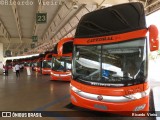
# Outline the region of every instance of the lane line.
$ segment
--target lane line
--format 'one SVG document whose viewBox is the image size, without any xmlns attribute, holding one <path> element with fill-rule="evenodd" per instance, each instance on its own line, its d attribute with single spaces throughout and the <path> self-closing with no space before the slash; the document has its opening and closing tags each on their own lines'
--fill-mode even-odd
<svg viewBox="0 0 160 120">
<path fill-rule="evenodd" d="M 68 94 L 59 99 L 57 99 L 45 105 L 34 110 L 32 111 L 43 111 L 49 107 L 50 107 L 56 104 L 61 102 L 70 97 L 70 94 Z"/>
<path fill-rule="evenodd" d="M 45 111 L 46 108 L 47 110 L 47 108 L 55 105 L 56 104 L 61 102 L 70 97 L 70 94 L 68 94 L 59 99 L 57 99 L 45 105 L 34 110 L 32 111 Z M 71 120 L 68 118 L 64 117 L 64 115 L 62 114 L 57 114 L 57 113 L 53 115 L 56 117 L 52 117 L 50 118 L 54 118 L 58 120 Z"/>
</svg>

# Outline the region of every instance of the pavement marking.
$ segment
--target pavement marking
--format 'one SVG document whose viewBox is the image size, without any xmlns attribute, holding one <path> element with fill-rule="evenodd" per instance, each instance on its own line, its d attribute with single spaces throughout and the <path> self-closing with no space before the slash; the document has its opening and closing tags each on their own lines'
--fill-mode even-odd
<svg viewBox="0 0 160 120">
<path fill-rule="evenodd" d="M 34 110 L 32 111 L 43 111 L 49 107 L 50 107 L 60 102 L 61 102 L 70 97 L 70 94 L 68 94 L 59 99 L 57 99 L 45 105 Z"/>
<path fill-rule="evenodd" d="M 65 100 L 66 99 L 70 97 L 70 94 L 68 94 L 59 99 L 57 99 L 45 105 L 34 110 L 32 111 L 43 111 L 49 107 L 54 105 Z M 58 120 L 69 120 L 71 119 L 67 118 L 62 114 L 55 114 L 55 117 L 50 117 L 53 118 L 54 118 Z"/>
</svg>

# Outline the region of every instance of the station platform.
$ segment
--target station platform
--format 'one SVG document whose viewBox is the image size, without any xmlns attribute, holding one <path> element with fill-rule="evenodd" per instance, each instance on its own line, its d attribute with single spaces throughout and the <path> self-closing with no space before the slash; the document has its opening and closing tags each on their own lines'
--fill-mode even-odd
<svg viewBox="0 0 160 120">
<path fill-rule="evenodd" d="M 82 120 L 109 120 L 107 119 L 114 120 L 121 120 L 119 119 L 126 120 L 135 120 L 139 119 L 150 120 L 156 120 L 156 118 L 154 117 L 122 117 L 120 116 L 110 117 L 109 113 L 105 113 L 101 116 L 102 115 L 95 114 L 95 111 L 90 111 L 86 114 L 90 114 L 87 117 L 82 115 L 81 117 L 81 111 L 83 111 L 83 109 L 71 105 L 70 101 L 69 86 L 70 82 L 56 81 L 51 81 L 49 75 L 42 75 L 36 72 L 34 72 L 29 76 L 27 75 L 27 71 L 25 70 L 21 71 L 20 74 L 20 78 L 16 79 L 16 74 L 10 70 L 9 72 L 9 76 L 7 77 L 0 75 L 0 111 L 51 111 L 56 114 L 56 110 L 61 112 L 59 114 L 54 117 L 32 118 L 0 118 L 0 120 L 17 120 L 21 119 L 34 120 Z M 152 95 L 151 93 L 151 106 L 153 106 L 153 102 Z M 67 114 L 71 114 L 74 116 L 67 117 L 69 116 L 65 116 L 67 112 Z M 154 109 L 154 107 L 151 108 Z M 95 115 L 92 114 L 94 113 Z"/>
</svg>

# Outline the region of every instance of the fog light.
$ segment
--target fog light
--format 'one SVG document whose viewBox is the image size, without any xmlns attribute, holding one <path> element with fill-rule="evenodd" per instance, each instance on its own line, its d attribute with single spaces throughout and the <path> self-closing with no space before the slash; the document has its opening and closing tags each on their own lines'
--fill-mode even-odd
<svg viewBox="0 0 160 120">
<path fill-rule="evenodd" d="M 76 98 L 72 95 L 71 94 L 71 98 L 74 102 L 78 103 L 77 102 Z"/>
<path fill-rule="evenodd" d="M 75 87 L 71 85 L 70 84 L 70 89 L 77 93 L 81 92 L 81 90 L 80 90 Z"/>
<path fill-rule="evenodd" d="M 53 75 L 55 74 L 51 72 L 51 75 Z"/>
<path fill-rule="evenodd" d="M 144 105 L 138 106 L 136 107 L 134 111 L 139 111 L 144 109 L 146 105 L 147 104 L 142 104 Z"/>
<path fill-rule="evenodd" d="M 132 94 L 124 96 L 126 97 L 133 100 L 138 99 L 140 99 L 149 95 L 150 89 L 149 89 L 145 90 L 145 91 Z"/>
</svg>

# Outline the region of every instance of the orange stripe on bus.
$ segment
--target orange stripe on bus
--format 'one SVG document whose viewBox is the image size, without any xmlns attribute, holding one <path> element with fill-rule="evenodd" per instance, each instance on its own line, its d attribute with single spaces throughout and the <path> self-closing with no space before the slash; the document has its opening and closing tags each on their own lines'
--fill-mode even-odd
<svg viewBox="0 0 160 120">
<path fill-rule="evenodd" d="M 141 29 L 143 30 L 139 30 L 131 32 L 124 33 L 115 35 L 107 36 L 98 37 L 88 38 L 75 38 L 74 40 L 74 44 L 77 45 L 89 45 L 100 44 L 111 43 L 125 41 L 133 39 L 145 37 L 147 32 L 147 29 Z"/>
</svg>

